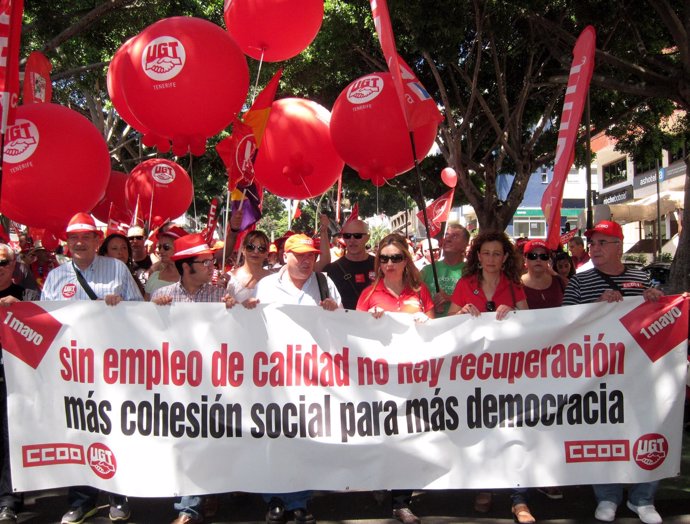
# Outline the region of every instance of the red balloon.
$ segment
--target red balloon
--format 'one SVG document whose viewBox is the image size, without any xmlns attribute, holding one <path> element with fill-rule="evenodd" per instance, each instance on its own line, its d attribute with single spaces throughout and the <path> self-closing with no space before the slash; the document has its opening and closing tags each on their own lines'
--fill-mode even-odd
<svg viewBox="0 0 690 524">
<path fill-rule="evenodd" d="M 447 167 L 442 170 L 441 175 L 442 180 L 448 187 L 453 188 L 457 185 L 457 173 L 452 167 Z"/>
<path fill-rule="evenodd" d="M 345 162 L 359 172 L 360 177 L 379 186 L 392 177 L 405 172 L 414 166 L 414 162 L 409 133 L 396 91 L 390 74 L 378 72 L 361 77 L 350 84 L 341 93 L 334 104 L 331 122 L 331 133 L 334 146 Z M 422 122 L 413 128 L 415 148 L 418 159 L 423 159 L 431 148 L 436 138 L 440 115 L 432 99 L 421 97 L 406 84 L 406 93 L 412 122 Z"/>
<path fill-rule="evenodd" d="M 249 75 L 246 59 L 230 35 L 220 27 L 205 20 L 188 17 L 174 17 L 158 21 L 148 27 L 121 48 L 123 55 L 117 59 L 109 71 L 111 75 L 110 90 L 117 95 L 113 102 L 116 109 L 127 120 L 126 114 L 132 114 L 138 123 L 127 121 L 135 127 L 139 126 L 145 133 L 144 144 L 161 146 L 161 137 L 172 141 L 174 154 L 181 156 L 189 150 L 196 155 L 203 155 L 207 138 L 218 133 L 230 124 L 242 107 L 248 91 Z"/>
<path fill-rule="evenodd" d="M 4 146 L 1 211 L 12 220 L 30 226 L 60 231 L 74 214 L 90 210 L 104 195 L 110 172 L 110 158 L 106 142 L 95 126 L 79 113 L 56 104 L 47 103 L 26 105 L 17 107 L 15 124 L 7 130 Z"/>
<path fill-rule="evenodd" d="M 290 98 L 275 101 L 272 106 L 269 118 L 255 164 L 255 177 L 269 191 L 284 198 L 303 199 L 322 194 L 335 183 L 342 172 L 344 163 L 335 150 L 331 141 L 329 127 L 330 113 L 323 107 L 312 101 L 295 98 Z"/>
<path fill-rule="evenodd" d="M 297 6 L 294 0 L 226 0 L 225 4 L 224 17 L 227 29 L 245 54 L 255 59 L 270 62 L 276 62 L 289 59 L 301 53 L 313 40 L 319 31 L 324 15 L 324 0 L 300 0 Z"/>
<path fill-rule="evenodd" d="M 42 246 L 47 250 L 52 252 L 59 246 L 60 242 L 60 236 L 46 229 L 42 228 L 33 228 L 29 228 L 29 233 L 35 244 L 40 240 Z"/>
<path fill-rule="evenodd" d="M 125 186 L 128 179 L 128 174 L 117 171 L 111 171 L 109 181 L 103 199 L 92 209 L 91 213 L 94 217 L 102 222 L 107 223 L 110 218 L 118 222 L 125 223 L 129 223 L 131 219 L 132 214 L 128 207 L 125 192 Z"/>
<path fill-rule="evenodd" d="M 141 163 L 132 170 L 125 184 L 126 199 L 129 209 L 134 210 L 138 207 L 138 216 L 147 220 L 152 216 L 161 216 L 170 219 L 174 219 L 186 212 L 192 202 L 193 192 L 192 184 L 188 174 L 178 163 L 165 159 L 151 159 Z"/>
</svg>

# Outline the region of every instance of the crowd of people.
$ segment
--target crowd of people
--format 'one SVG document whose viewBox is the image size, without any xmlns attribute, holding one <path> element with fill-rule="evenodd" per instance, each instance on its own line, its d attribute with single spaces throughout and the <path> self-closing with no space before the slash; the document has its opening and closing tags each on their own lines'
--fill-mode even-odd
<svg viewBox="0 0 690 524">
<path fill-rule="evenodd" d="M 367 312 L 378 319 L 388 312 L 408 313 L 418 322 L 456 314 L 494 314 L 499 321 L 518 310 L 548 308 L 601 301 L 615 302 L 636 294 L 655 302 L 662 296 L 644 272 L 623 266 L 623 233 L 619 224 L 604 220 L 585 233 L 589 248 L 587 252 L 582 237 L 574 237 L 566 250 L 553 251 L 539 238 L 515 243 L 504 232 L 482 231 L 473 237 L 461 224 L 448 223 L 442 239 L 425 240 L 417 249 L 407 237 L 395 233 L 387 235 L 376 245 L 371 245 L 367 222 L 357 219 L 347 220 L 331 247 L 324 219 L 318 240 L 297 232 L 272 243 L 261 230 L 244 233 L 228 266 L 216 246 L 210 246 L 204 236 L 168 222 L 149 233 L 137 225 L 124 232 L 103 237 L 90 214 L 77 213 L 66 228 L 66 257 L 32 245 L 25 234 L 20 235 L 18 253 L 6 243 L 0 243 L 0 304 L 7 305 L 23 300 L 101 300 L 114 307 L 120 302 L 148 300 L 163 307 L 174 302 L 222 302 L 227 307 L 255 308 L 258 304 L 279 303 L 320 307 L 328 311 L 344 308 Z M 312 492 L 266 494 L 266 523 L 316 524 L 309 508 Z M 9 463 L 7 400 L 3 371 L 0 389 L 3 431 L 3 448 L 0 466 L 0 524 L 14 524 L 21 497 L 12 491 Z M 80 524 L 98 512 L 98 489 L 79 485 L 69 489 L 68 510 L 62 518 L 62 524 Z M 653 505 L 657 482 L 628 485 L 627 505 L 646 524 L 658 524 L 663 521 Z M 213 496 L 183 496 L 173 505 L 178 514 L 172 524 L 201 524 L 213 509 Z M 596 500 L 595 519 L 612 522 L 623 499 L 624 485 L 594 485 Z M 411 506 L 412 490 L 392 491 L 392 515 L 404 524 L 420 524 Z M 511 489 L 512 513 L 518 523 L 536 522 L 528 504 L 528 489 Z M 110 521 L 128 521 L 131 511 L 126 496 L 109 493 Z M 476 493 L 474 509 L 486 513 L 491 507 L 492 493 L 484 490 Z M 233 217 L 227 234 L 227 247 L 234 245 L 239 234 L 237 217 Z M 538 489 L 551 499 L 563 498 L 556 486 Z"/>
</svg>

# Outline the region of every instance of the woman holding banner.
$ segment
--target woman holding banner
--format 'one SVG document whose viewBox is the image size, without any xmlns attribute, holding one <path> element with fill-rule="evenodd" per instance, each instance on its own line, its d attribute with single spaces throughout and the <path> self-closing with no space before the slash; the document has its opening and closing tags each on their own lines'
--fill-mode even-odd
<svg viewBox="0 0 690 524">
<path fill-rule="evenodd" d="M 362 291 L 356 307 L 360 311 L 368 311 L 376 318 L 381 318 L 385 312 L 404 312 L 414 315 L 415 321 L 422 322 L 434 317 L 434 305 L 430 292 L 424 283 L 407 247 L 406 239 L 399 234 L 390 234 L 382 239 L 378 247 L 374 264 L 376 277 L 373 283 Z M 392 511 L 394 518 L 405 524 L 420 524 L 420 520 L 409 508 L 413 492 L 409 490 L 393 490 L 392 495 Z"/>
</svg>

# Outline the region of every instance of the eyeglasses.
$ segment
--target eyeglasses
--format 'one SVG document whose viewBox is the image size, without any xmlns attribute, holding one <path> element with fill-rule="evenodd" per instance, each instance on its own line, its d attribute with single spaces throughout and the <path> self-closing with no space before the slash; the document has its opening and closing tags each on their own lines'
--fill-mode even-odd
<svg viewBox="0 0 690 524">
<path fill-rule="evenodd" d="M 549 256 L 548 254 L 542 253 L 539 254 L 531 252 L 525 255 L 528 260 L 532 260 L 533 261 L 539 259 L 543 261 L 548 261 L 550 257 Z"/>
<path fill-rule="evenodd" d="M 3 259 L 5 260 L 0 260 L 0 267 L 4 267 L 9 265 L 12 262 L 8 259 Z"/>
<path fill-rule="evenodd" d="M 496 303 L 493 301 L 487 301 L 486 304 L 486 308 L 487 312 L 492 312 L 496 311 Z"/>
<path fill-rule="evenodd" d="M 618 244 L 621 242 L 619 241 L 596 240 L 593 240 L 595 241 L 590 241 L 590 246 L 594 246 L 603 247 L 610 244 Z"/>
<path fill-rule="evenodd" d="M 348 240 L 354 237 L 356 240 L 362 239 L 365 234 L 366 233 L 342 233 L 342 238 L 346 240 Z"/>
<path fill-rule="evenodd" d="M 135 240 L 140 241 L 144 240 L 144 237 L 139 235 L 140 236 L 131 236 L 127 238 L 130 240 Z"/>
<path fill-rule="evenodd" d="M 262 245 L 255 245 L 251 243 L 247 243 L 249 244 L 246 244 L 245 249 L 248 251 L 253 251 L 251 252 L 257 251 L 260 253 L 264 253 L 267 251 L 267 247 Z"/>
<path fill-rule="evenodd" d="M 173 249 L 173 245 L 171 244 L 158 244 L 158 248 L 159 250 L 168 251 Z"/>
<path fill-rule="evenodd" d="M 190 263 L 195 264 L 201 264 L 207 268 L 213 266 L 214 262 L 214 260 L 212 259 L 206 259 L 208 260 L 197 261 L 193 261 Z"/>
<path fill-rule="evenodd" d="M 384 264 L 391 262 L 395 264 L 402 262 L 405 258 L 403 254 L 386 255 L 380 254 L 379 257 L 381 263 Z"/>
</svg>

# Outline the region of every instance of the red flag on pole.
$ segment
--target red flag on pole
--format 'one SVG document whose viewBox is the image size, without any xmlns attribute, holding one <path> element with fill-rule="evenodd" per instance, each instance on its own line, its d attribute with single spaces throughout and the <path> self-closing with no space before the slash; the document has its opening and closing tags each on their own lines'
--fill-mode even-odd
<svg viewBox="0 0 690 524">
<path fill-rule="evenodd" d="M 578 129 L 581 119 L 594 67 L 594 57 L 596 46 L 596 34 L 593 26 L 587 26 L 578 37 L 573 52 L 573 57 L 561 117 L 561 121 L 558 136 L 553 179 L 543 194 L 541 205 L 548 227 L 546 243 L 551 250 L 558 248 L 560 235 L 561 207 L 564 185 L 573 162 Z"/>
<path fill-rule="evenodd" d="M 257 96 L 249 110 L 243 115 L 242 119 L 245 124 L 252 128 L 256 142 L 256 148 L 260 147 L 266 125 L 269 117 L 272 104 L 274 100 L 279 85 L 279 81 L 282 75 L 282 69 L 280 69 Z"/>
<path fill-rule="evenodd" d="M 14 111 L 18 103 L 19 83 L 19 51 L 23 12 L 23 0 L 0 0 L 0 101 L 2 113 L 1 130 L 3 134 L 14 121 Z"/>
<path fill-rule="evenodd" d="M 454 193 L 454 189 L 452 189 L 432 202 L 426 209 L 429 220 L 429 229 L 427 232 L 427 237 L 434 237 L 441 231 L 442 223 L 447 221 L 452 207 Z M 419 211 L 416 216 L 421 221 L 423 221 L 423 211 Z"/>
<path fill-rule="evenodd" d="M 40 51 L 33 51 L 29 56 L 26 62 L 23 89 L 23 104 L 40 103 L 47 103 L 51 101 L 52 97 L 52 85 L 50 77 L 52 66 L 49 60 Z"/>
<path fill-rule="evenodd" d="M 218 199 L 213 197 L 209 210 L 207 224 L 202 233 L 207 244 L 212 245 L 213 241 L 213 235 L 217 225 L 218 217 L 217 210 L 218 212 Z"/>
<path fill-rule="evenodd" d="M 251 127 L 243 123 L 236 118 L 233 124 L 233 134 L 219 142 L 216 146 L 216 150 L 225 165 L 228 176 L 228 185 L 230 193 L 238 187 L 243 187 L 251 184 L 254 178 L 254 171 L 253 164 L 257 150 L 256 144 L 256 140 Z"/>
<path fill-rule="evenodd" d="M 359 217 L 358 203 L 356 203 L 352 206 L 350 215 L 346 220 L 343 225 L 343 228 L 348 224 L 353 221 L 358 219 Z"/>
</svg>

